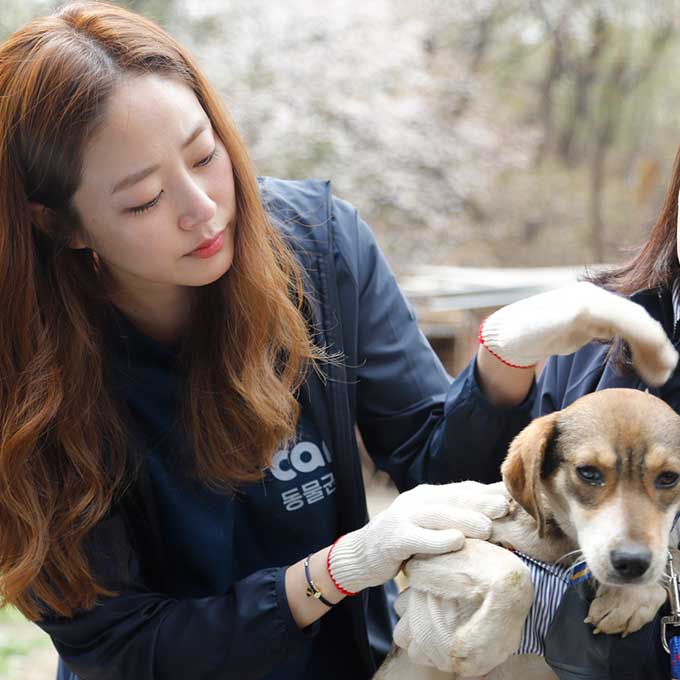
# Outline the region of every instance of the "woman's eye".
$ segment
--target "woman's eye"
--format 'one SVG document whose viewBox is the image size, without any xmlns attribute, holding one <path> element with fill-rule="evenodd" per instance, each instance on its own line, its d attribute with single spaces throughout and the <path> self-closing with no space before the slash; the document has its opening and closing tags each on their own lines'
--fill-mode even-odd
<svg viewBox="0 0 680 680">
<path fill-rule="evenodd" d="M 151 201 L 141 206 L 130 208 L 129 211 L 134 214 L 139 214 L 145 212 L 157 204 L 163 191 L 162 189 L 157 196 Z"/>
<path fill-rule="evenodd" d="M 205 158 L 200 161 L 196 164 L 197 166 L 202 167 L 209 165 L 212 160 L 217 156 L 218 152 L 217 147 L 215 147 L 213 151 Z"/>
<path fill-rule="evenodd" d="M 677 473 L 669 471 L 660 473 L 655 480 L 655 486 L 660 489 L 669 489 L 675 487 L 680 479 L 680 475 Z"/>
<path fill-rule="evenodd" d="M 163 190 L 151 201 L 143 205 L 128 209 L 130 213 L 138 215 L 147 211 L 156 205 L 159 202 Z M 218 155 L 218 150 L 217 147 L 205 158 L 195 164 L 195 167 L 204 167 L 210 164 Z"/>
<path fill-rule="evenodd" d="M 576 468 L 577 475 L 585 482 L 589 484 L 598 486 L 604 484 L 604 478 L 600 470 L 593 466 L 580 466 Z"/>
</svg>

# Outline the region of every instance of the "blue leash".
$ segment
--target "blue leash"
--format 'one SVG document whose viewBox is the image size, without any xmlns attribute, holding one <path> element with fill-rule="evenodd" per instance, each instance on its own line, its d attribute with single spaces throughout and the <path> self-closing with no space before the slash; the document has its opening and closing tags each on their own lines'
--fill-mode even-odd
<svg viewBox="0 0 680 680">
<path fill-rule="evenodd" d="M 677 629 L 680 625 L 680 592 L 679 577 L 674 568 L 672 554 L 669 550 L 668 559 L 668 566 L 669 584 L 667 588 L 669 592 L 670 609 L 671 609 L 670 615 L 662 617 L 661 622 L 661 639 L 664 649 L 670 654 L 670 660 L 671 676 L 672 680 L 680 680 L 680 635 L 676 634 L 671 636 L 669 640 L 667 636 L 667 627 L 672 626 Z"/>
<path fill-rule="evenodd" d="M 669 639 L 669 646 L 671 673 L 672 680 L 680 680 L 680 636 L 675 635 Z"/>
</svg>

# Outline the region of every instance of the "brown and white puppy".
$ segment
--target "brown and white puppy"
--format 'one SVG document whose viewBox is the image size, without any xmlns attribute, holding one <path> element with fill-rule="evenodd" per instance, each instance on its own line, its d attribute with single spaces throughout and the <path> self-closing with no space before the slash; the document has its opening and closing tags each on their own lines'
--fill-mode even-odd
<svg viewBox="0 0 680 680">
<path fill-rule="evenodd" d="M 671 526 L 680 505 L 680 418 L 665 402 L 643 391 L 616 388 L 585 395 L 563 410 L 536 419 L 513 440 L 501 469 L 505 487 L 512 498 L 510 515 L 494 522 L 491 541 L 550 563 L 574 550 L 580 550 L 599 586 L 587 618 L 599 632 L 629 634 L 652 619 L 667 596 L 660 583 L 665 570 Z M 440 680 L 484 675 L 488 680 L 555 677 L 540 657 L 510 656 L 518 645 L 508 631 L 521 629 L 528 608 L 519 601 L 516 609 L 503 602 L 503 617 L 493 616 L 493 603 L 511 595 L 495 586 L 504 582 L 504 574 L 499 573 L 497 579 L 489 580 L 483 609 L 488 621 L 476 621 L 468 636 L 490 624 L 497 629 L 485 638 L 497 640 L 495 647 L 474 648 L 474 640 L 460 639 L 451 651 L 451 674 L 412 664 L 404 651 L 395 648 L 374 678 Z M 467 573 L 473 582 L 479 570 L 477 541 L 468 540 L 460 553 L 424 558 L 417 556 L 420 588 L 430 569 L 434 577 L 447 564 Z M 467 595 L 451 590 L 450 599 L 459 601 Z M 457 630 L 465 629 L 466 621 L 456 618 Z M 464 655 L 457 657 L 457 648 L 465 649 Z"/>
</svg>

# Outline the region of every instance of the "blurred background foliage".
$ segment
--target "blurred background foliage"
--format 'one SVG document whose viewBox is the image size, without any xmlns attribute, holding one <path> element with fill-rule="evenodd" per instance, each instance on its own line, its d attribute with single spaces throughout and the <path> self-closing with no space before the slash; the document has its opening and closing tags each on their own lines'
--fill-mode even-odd
<svg viewBox="0 0 680 680">
<path fill-rule="evenodd" d="M 662 204 L 679 138 L 680 81 L 679 4 L 671 0 L 285 0 L 136 0 L 122 3 L 156 20 L 190 48 L 221 93 L 248 145 L 259 173 L 291 178 L 315 177 L 332 179 L 336 194 L 353 202 L 375 231 L 392 265 L 401 273 L 416 264 L 514 266 L 582 264 L 619 260 L 645 236 Z M 24 624 L 16 613 L 6 609 L 0 616 L 0 679 L 43 680 L 54 677 L 54 656 L 37 628 Z M 35 15 L 47 13 L 64 3 L 47 0 L 1 0 L 0 40 Z"/>
<path fill-rule="evenodd" d="M 157 20 L 193 51 L 214 84 L 219 88 L 251 150 L 259 173 L 295 178 L 312 176 L 332 179 L 336 193 L 354 203 L 376 232 L 394 267 L 401 271 L 412 264 L 524 265 L 579 264 L 617 260 L 647 232 L 661 206 L 678 140 L 679 3 L 668 0 L 371 0 L 286 0 L 138 0 L 124 4 Z M 49 0 L 4 0 L 0 28 L 4 35 L 34 15 L 49 11 L 60 4 Z"/>
</svg>

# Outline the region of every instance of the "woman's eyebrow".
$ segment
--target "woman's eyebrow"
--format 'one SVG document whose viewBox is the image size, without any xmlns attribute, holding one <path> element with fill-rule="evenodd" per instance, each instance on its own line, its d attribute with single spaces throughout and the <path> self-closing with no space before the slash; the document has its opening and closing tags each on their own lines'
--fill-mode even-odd
<svg viewBox="0 0 680 680">
<path fill-rule="evenodd" d="M 116 184 L 111 191 L 111 196 L 117 192 L 128 188 L 141 181 L 160 168 L 159 164 L 156 164 L 131 174 L 127 176 Z M 181 148 L 183 149 L 190 145 L 202 132 L 208 128 L 210 124 L 207 122 L 200 122 L 195 128 L 186 141 L 182 144 Z"/>
</svg>

